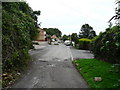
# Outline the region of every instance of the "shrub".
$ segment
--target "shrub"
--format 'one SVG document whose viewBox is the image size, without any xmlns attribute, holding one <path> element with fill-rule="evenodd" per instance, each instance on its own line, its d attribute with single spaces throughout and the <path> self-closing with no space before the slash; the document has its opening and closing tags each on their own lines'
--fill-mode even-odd
<svg viewBox="0 0 120 90">
<path fill-rule="evenodd" d="M 104 32 L 99 34 L 101 35 L 98 36 L 92 40 L 93 46 L 93 51 L 96 58 L 99 58 L 106 61 L 113 63 L 120 63 L 120 54 L 119 56 L 120 52 L 120 28 L 119 26 L 115 26 L 110 29 L 108 29 Z"/>
<path fill-rule="evenodd" d="M 13 79 L 17 72 L 22 72 L 25 68 L 30 60 L 30 55 L 29 57 L 28 51 L 32 46 L 32 40 L 34 40 L 36 35 L 37 35 L 37 23 L 34 17 L 32 16 L 36 16 L 33 13 L 32 9 L 24 2 L 3 2 L 2 5 L 3 6 L 2 9 L 2 70 L 3 70 L 2 72 L 4 77 L 2 78 L 3 80 L 2 86 L 5 87 L 10 83 L 12 79 L 9 79 L 9 76 L 4 76 L 4 75 L 8 75 L 8 72 Z"/>
<path fill-rule="evenodd" d="M 83 39 L 79 39 L 79 49 L 89 50 L 90 48 L 90 44 L 91 40 L 87 38 L 81 38 Z"/>
</svg>

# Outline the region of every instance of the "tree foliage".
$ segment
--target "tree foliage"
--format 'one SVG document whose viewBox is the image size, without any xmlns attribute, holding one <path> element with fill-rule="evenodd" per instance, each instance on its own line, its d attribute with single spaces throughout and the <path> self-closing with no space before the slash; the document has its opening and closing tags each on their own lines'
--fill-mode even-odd
<svg viewBox="0 0 120 90">
<path fill-rule="evenodd" d="M 120 26 L 120 20 L 119 22 L 120 18 L 120 6 L 118 6 L 118 8 L 117 6 L 115 10 L 116 16 L 115 14 L 115 19 L 118 20 L 118 26 Z M 117 0 L 117 3 L 116 4 L 120 5 L 120 0 Z"/>
<path fill-rule="evenodd" d="M 82 25 L 82 26 L 79 33 L 79 38 L 87 38 L 91 39 L 96 36 L 96 32 L 92 29 L 94 28 L 89 25 L 89 24 L 86 24 Z"/>
<path fill-rule="evenodd" d="M 65 34 L 66 35 L 63 35 L 62 39 L 63 41 L 68 40 L 69 40 L 69 36 Z"/>
<path fill-rule="evenodd" d="M 61 37 L 62 33 L 59 29 L 55 28 L 43 28 L 43 30 L 45 30 L 47 34 L 53 36 L 51 35 L 56 35 L 57 37 Z"/>
<path fill-rule="evenodd" d="M 106 30 L 105 32 L 101 33 L 100 34 L 100 35 L 94 38 L 93 41 L 93 51 L 96 58 L 99 58 L 106 61 L 113 63 L 119 63 L 120 65 L 120 54 L 119 56 L 120 50 L 120 26 L 115 26 L 111 28 Z"/>
<path fill-rule="evenodd" d="M 75 42 L 75 44 L 79 44 L 77 43 L 79 42 L 77 33 L 72 33 L 71 38 L 71 40 Z"/>
<path fill-rule="evenodd" d="M 35 19 L 36 14 L 28 5 L 27 3 L 23 2 L 3 2 L 2 5 L 2 50 L 3 48 L 2 55 L 2 60 L 3 66 L 2 64 L 3 73 L 10 73 L 14 71 L 18 72 L 23 71 L 30 59 L 30 57 L 28 53 L 28 50 L 31 48 L 32 44 L 32 39 L 33 41 L 36 37 L 38 33 L 37 28 L 38 28 L 37 23 L 36 17 Z M 6 83 L 11 81 L 11 79 L 7 79 L 3 78 L 3 88 L 5 85 L 6 87 L 8 83 Z M 39 13 L 38 11 L 37 15 Z"/>
</svg>

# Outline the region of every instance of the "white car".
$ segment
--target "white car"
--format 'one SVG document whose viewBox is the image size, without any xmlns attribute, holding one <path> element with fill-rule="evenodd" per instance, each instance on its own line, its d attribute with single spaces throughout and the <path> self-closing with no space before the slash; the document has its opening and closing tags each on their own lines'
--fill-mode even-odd
<svg viewBox="0 0 120 90">
<path fill-rule="evenodd" d="M 70 45 L 70 40 L 67 40 L 63 43 L 68 46 Z"/>
<path fill-rule="evenodd" d="M 58 41 L 56 41 L 55 40 L 54 45 L 59 45 Z"/>
</svg>

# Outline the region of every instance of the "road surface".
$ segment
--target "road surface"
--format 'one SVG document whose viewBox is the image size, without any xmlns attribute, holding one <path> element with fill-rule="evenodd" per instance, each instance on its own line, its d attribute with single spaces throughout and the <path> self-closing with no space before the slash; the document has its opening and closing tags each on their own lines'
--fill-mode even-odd
<svg viewBox="0 0 120 90">
<path fill-rule="evenodd" d="M 80 59 L 87 58 L 85 59 L 90 58 L 94 58 L 94 55 L 89 52 L 91 51 L 85 50 L 81 50 L 73 48 L 75 47 L 70 47 L 72 54 L 72 56 L 74 60 L 76 59 Z"/>
<path fill-rule="evenodd" d="M 43 43 L 38 46 L 36 46 L 36 49 L 30 51 L 30 55 L 32 56 L 33 60 L 33 61 L 30 66 L 28 71 L 19 79 L 18 79 L 12 87 L 13 88 L 89 88 L 89 87 L 83 78 L 78 72 L 75 68 L 72 63 L 72 59 L 74 58 L 78 58 L 74 55 L 71 54 L 76 53 L 78 53 L 75 49 L 71 48 L 71 51 L 69 46 L 66 46 L 62 44 L 58 45 L 48 45 L 47 43 Z M 80 57 L 80 54 L 79 55 Z"/>
</svg>

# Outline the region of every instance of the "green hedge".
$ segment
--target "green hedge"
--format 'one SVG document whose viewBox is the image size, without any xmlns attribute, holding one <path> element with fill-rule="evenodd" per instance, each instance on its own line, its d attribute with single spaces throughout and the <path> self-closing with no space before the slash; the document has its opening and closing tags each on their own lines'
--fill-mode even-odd
<svg viewBox="0 0 120 90">
<path fill-rule="evenodd" d="M 91 40 L 87 38 L 81 38 L 83 39 L 79 39 L 79 49 L 89 50 L 90 48 L 90 44 Z"/>
<path fill-rule="evenodd" d="M 99 58 L 106 61 L 113 63 L 120 63 L 120 28 L 119 26 L 115 26 L 110 29 L 108 27 L 108 30 L 107 28 L 105 32 L 101 33 L 100 34 L 100 35 L 94 38 L 92 44 L 93 42 L 93 51 L 96 58 Z"/>
</svg>

